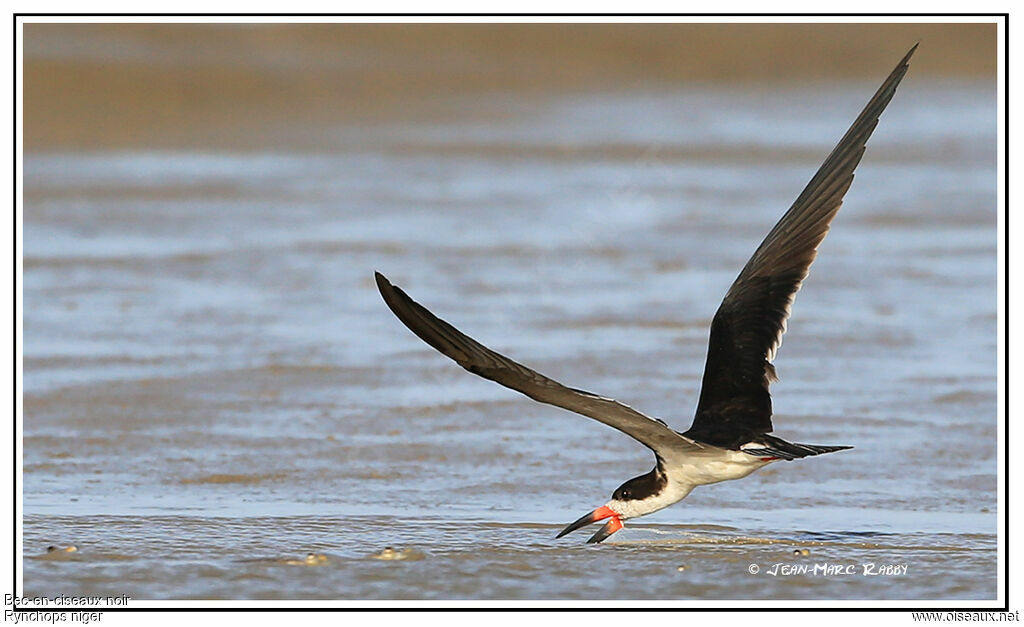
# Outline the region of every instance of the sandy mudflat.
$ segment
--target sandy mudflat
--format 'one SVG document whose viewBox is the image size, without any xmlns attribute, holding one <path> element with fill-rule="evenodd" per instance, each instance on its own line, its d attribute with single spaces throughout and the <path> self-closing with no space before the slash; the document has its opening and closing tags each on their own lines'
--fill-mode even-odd
<svg viewBox="0 0 1024 627">
<path fill-rule="evenodd" d="M 473 114 L 449 107 L 451 97 L 502 96 L 522 92 L 685 86 L 697 82 L 762 83 L 880 77 L 915 41 L 923 44 L 915 59 L 914 77 L 993 78 L 996 67 L 996 27 L 988 24 L 622 24 L 259 25 L 30 24 L 25 27 L 25 146 L 27 150 L 104 147 L 213 147 L 258 148 L 261 144 L 320 145 L 317 132 L 282 131 L 300 118 L 311 128 L 326 124 L 403 120 L 426 121 Z"/>
</svg>

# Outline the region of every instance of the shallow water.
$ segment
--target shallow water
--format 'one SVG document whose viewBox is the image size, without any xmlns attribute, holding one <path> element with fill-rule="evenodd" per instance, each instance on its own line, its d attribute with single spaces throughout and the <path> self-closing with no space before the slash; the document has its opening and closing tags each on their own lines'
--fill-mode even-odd
<svg viewBox="0 0 1024 627">
<path fill-rule="evenodd" d="M 984 516 L 959 514 L 946 518 L 964 532 L 808 531 L 775 527 L 806 518 L 799 510 L 776 512 L 757 521 L 743 510 L 733 512 L 752 527 L 639 523 L 620 533 L 613 544 L 593 545 L 552 540 L 560 525 L 523 521 L 513 512 L 501 523 L 493 516 L 464 519 L 375 515 L 240 516 L 168 515 L 28 516 L 26 542 L 42 546 L 55 537 L 83 537 L 78 553 L 28 555 L 25 564 L 34 575 L 26 595 L 60 588 L 84 596 L 128 595 L 134 600 L 149 598 L 223 599 L 484 599 L 507 600 L 538 599 L 603 600 L 628 599 L 804 599 L 829 598 L 916 599 L 975 599 L 994 584 L 989 556 L 996 549 Z M 405 560 L 374 560 L 383 542 L 415 548 Z M 303 558 L 309 552 L 323 554 L 327 560 L 307 565 Z M 712 518 L 722 518 L 721 512 L 700 512 Z M 798 549 L 808 549 L 809 555 L 793 555 Z M 861 519 L 879 516 L 872 511 Z"/>
<path fill-rule="evenodd" d="M 882 119 L 849 195 L 795 305 L 773 386 L 776 433 L 801 442 L 854 445 L 853 451 L 770 467 L 744 480 L 700 488 L 683 503 L 635 522 L 601 546 L 584 546 L 585 532 L 554 540 L 559 528 L 602 503 L 619 483 L 651 468 L 647 449 L 597 423 L 536 403 L 466 373 L 415 338 L 387 311 L 372 283 L 376 269 L 468 334 L 567 384 L 610 395 L 683 430 L 695 409 L 710 318 L 732 279 L 866 101 L 876 84 L 856 81 L 804 89 L 703 85 L 680 90 L 602 91 L 450 100 L 451 112 L 473 109 L 472 118 L 325 128 L 319 140 L 331 150 L 41 152 L 26 154 L 24 236 L 24 595 L 121 595 L 143 599 L 994 599 L 997 585 L 995 100 L 985 84 L 912 80 L 912 74 Z M 370 557 L 387 546 L 414 549 L 415 560 L 381 561 Z M 906 565 L 906 573 L 864 576 L 868 564 Z M 286 564 L 311 552 L 328 556 L 320 566 Z M 770 575 L 777 565 L 810 565 L 810 572 Z M 69 544 L 79 552 L 46 555 L 46 546 Z M 855 571 L 814 572 L 818 563 Z"/>
</svg>

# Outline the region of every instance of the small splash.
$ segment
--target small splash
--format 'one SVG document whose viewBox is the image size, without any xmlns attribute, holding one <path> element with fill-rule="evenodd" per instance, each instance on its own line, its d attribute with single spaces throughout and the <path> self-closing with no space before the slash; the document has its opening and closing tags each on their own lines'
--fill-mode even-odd
<svg viewBox="0 0 1024 627">
<path fill-rule="evenodd" d="M 320 553 L 314 553 L 310 552 L 303 558 L 284 557 L 276 558 L 250 558 L 238 560 L 239 563 L 270 565 L 309 566 L 321 566 L 329 563 L 330 559 L 327 555 Z"/>
<path fill-rule="evenodd" d="M 410 548 L 400 549 L 395 549 L 391 547 L 387 547 L 381 551 L 370 556 L 370 558 L 385 561 L 392 561 L 415 560 L 423 559 L 424 555 L 415 550 Z"/>
<path fill-rule="evenodd" d="M 79 558 L 79 550 L 77 546 L 73 545 L 62 546 L 52 545 L 47 547 L 44 553 L 33 556 L 36 559 L 59 561 Z"/>
<path fill-rule="evenodd" d="M 286 559 L 282 562 L 287 565 L 304 566 L 318 566 L 326 564 L 330 561 L 326 555 L 318 553 L 309 553 L 302 560 L 292 559 Z"/>
</svg>

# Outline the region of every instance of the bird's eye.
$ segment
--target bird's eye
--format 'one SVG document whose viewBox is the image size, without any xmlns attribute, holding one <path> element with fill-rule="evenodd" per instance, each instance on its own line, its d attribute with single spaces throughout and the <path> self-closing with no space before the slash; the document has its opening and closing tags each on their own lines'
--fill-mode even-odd
<svg viewBox="0 0 1024 627">
<path fill-rule="evenodd" d="M 624 490 L 622 493 L 622 497 L 624 498 L 628 498 L 631 496 L 631 492 L 628 490 Z"/>
</svg>

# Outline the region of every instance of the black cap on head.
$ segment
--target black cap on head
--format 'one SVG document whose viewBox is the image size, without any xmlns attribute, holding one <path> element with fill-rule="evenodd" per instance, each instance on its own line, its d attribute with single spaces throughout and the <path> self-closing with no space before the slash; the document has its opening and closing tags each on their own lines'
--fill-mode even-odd
<svg viewBox="0 0 1024 627">
<path fill-rule="evenodd" d="M 631 479 L 623 484 L 613 492 L 612 499 L 620 501 L 637 500 L 641 500 L 658 493 L 664 488 L 667 482 L 666 476 L 660 471 L 660 464 L 649 473 Z"/>
</svg>

